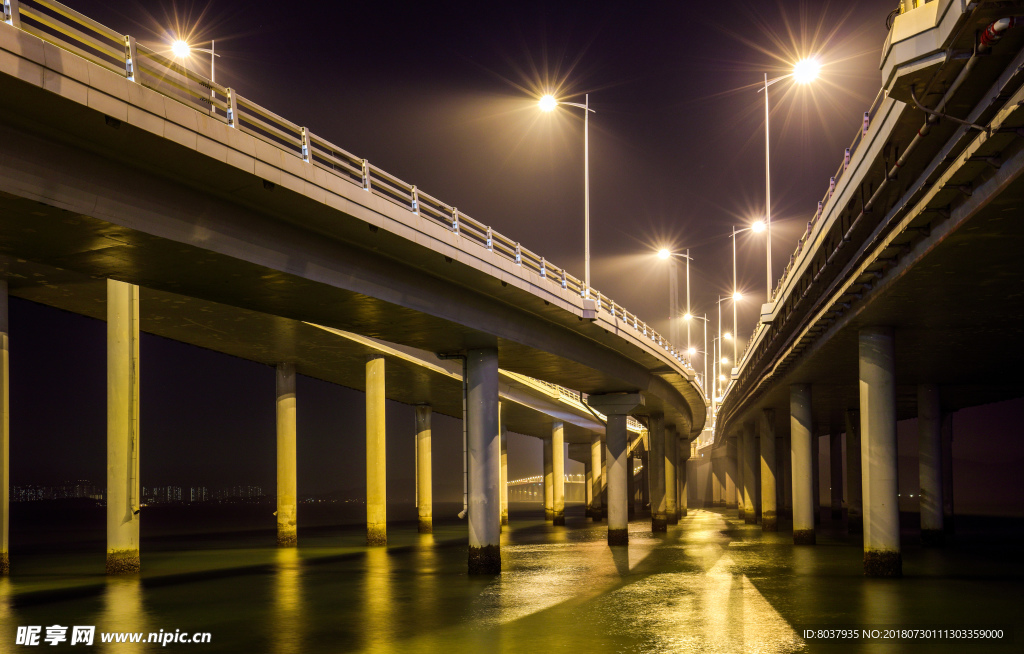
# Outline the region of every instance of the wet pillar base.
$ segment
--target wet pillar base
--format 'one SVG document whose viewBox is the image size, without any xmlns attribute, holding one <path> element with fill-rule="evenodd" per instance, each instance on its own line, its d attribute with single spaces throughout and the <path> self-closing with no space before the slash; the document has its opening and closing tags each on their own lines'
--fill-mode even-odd
<svg viewBox="0 0 1024 654">
<path fill-rule="evenodd" d="M 564 513 L 558 512 L 554 512 L 552 521 L 554 526 L 565 526 L 565 518 Z"/>
<path fill-rule="evenodd" d="M 501 517 L 501 523 L 503 526 L 509 524 L 508 519 L 508 515 L 504 514 Z"/>
<path fill-rule="evenodd" d="M 813 529 L 809 530 L 805 529 L 803 530 L 794 530 L 793 537 L 794 545 L 816 545 L 816 540 L 815 532 Z"/>
<path fill-rule="evenodd" d="M 778 522 L 776 514 L 774 511 L 762 511 L 762 531 L 767 532 L 778 532 Z"/>
<path fill-rule="evenodd" d="M 678 523 L 678 516 L 673 514 L 673 515 L 668 516 L 668 517 L 667 521 L 669 525 L 677 525 Z"/>
<path fill-rule="evenodd" d="M 418 533 L 424 534 L 428 534 L 433 533 L 432 518 L 420 518 L 418 524 Z"/>
<path fill-rule="evenodd" d="M 745 515 L 744 508 L 740 507 L 739 506 L 737 516 L 738 520 L 746 520 Z"/>
<path fill-rule="evenodd" d="M 501 570 L 500 546 L 496 545 L 489 545 L 481 547 L 470 547 L 469 551 L 468 570 L 469 574 L 499 574 Z"/>
<path fill-rule="evenodd" d="M 863 519 L 861 515 L 848 513 L 847 520 L 848 534 L 854 535 L 863 534 Z"/>
<path fill-rule="evenodd" d="M 608 529 L 608 544 L 611 546 L 628 546 L 628 529 Z"/>
<path fill-rule="evenodd" d="M 683 508 L 679 509 L 679 517 L 682 518 L 687 516 L 687 508 Z"/>
<path fill-rule="evenodd" d="M 744 517 L 744 522 L 747 524 L 756 524 L 757 522 L 756 515 L 752 513 L 746 514 L 745 512 Z"/>
<path fill-rule="evenodd" d="M 120 550 L 107 552 L 106 559 L 106 575 L 121 575 L 138 574 L 140 571 L 140 557 L 139 550 Z"/>
<path fill-rule="evenodd" d="M 0 555 L 0 576 L 6 576 L 10 574 L 9 552 L 2 552 Z"/>
<path fill-rule="evenodd" d="M 555 513 L 553 510 L 549 509 L 545 509 L 545 520 L 548 522 L 553 522 L 555 518 Z"/>
<path fill-rule="evenodd" d="M 667 532 L 667 520 L 663 517 L 652 517 L 652 532 L 657 533 L 663 533 Z"/>
<path fill-rule="evenodd" d="M 387 545 L 387 537 L 386 526 L 367 525 L 367 545 L 376 546 L 383 546 Z M 279 545 L 282 544 L 279 537 Z"/>
<path fill-rule="evenodd" d="M 869 551 L 864 552 L 864 572 L 865 576 L 874 577 L 902 577 L 902 559 L 900 551 Z"/>
<path fill-rule="evenodd" d="M 922 544 L 927 547 L 940 547 L 944 545 L 945 541 L 945 531 L 940 529 L 921 529 L 921 536 Z"/>
</svg>

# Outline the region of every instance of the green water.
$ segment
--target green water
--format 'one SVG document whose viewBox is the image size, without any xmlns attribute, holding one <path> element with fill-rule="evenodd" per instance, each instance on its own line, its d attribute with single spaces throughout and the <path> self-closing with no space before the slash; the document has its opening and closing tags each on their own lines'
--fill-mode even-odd
<svg viewBox="0 0 1024 654">
<path fill-rule="evenodd" d="M 358 528 L 301 532 L 299 549 L 280 550 L 267 546 L 267 533 L 164 539 L 143 550 L 143 574 L 138 578 L 109 580 L 103 576 L 103 547 L 51 548 L 12 556 L 13 576 L 0 582 L 0 652 L 49 650 L 244 652 L 580 652 L 983 652 L 1024 651 L 1019 643 L 806 641 L 799 636 L 805 628 L 882 625 L 907 627 L 1000 626 L 1021 634 L 1022 580 L 1016 540 L 992 530 L 961 534 L 944 550 L 923 550 L 909 542 L 904 549 L 904 577 L 893 581 L 863 578 L 859 545 L 826 522 L 815 547 L 793 547 L 790 533 L 766 534 L 719 511 L 694 510 L 666 535 L 652 535 L 647 519 L 631 522 L 629 548 L 608 548 L 604 525 L 587 522 L 575 507 L 563 528 L 546 525 L 534 512 L 516 512 L 502 543 L 503 574 L 495 577 L 468 577 L 465 524 L 441 523 L 433 536 L 416 534 L 412 526 L 390 527 L 388 548 L 366 549 Z M 98 632 L 210 632 L 210 644 L 57 646 L 15 647 L 16 626 L 95 625 Z"/>
</svg>

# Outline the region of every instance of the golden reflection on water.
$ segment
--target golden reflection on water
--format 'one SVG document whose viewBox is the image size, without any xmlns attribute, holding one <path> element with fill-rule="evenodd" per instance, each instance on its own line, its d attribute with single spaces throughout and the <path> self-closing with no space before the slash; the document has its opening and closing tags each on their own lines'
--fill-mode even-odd
<svg viewBox="0 0 1024 654">
<path fill-rule="evenodd" d="M 302 567 L 298 549 L 293 547 L 284 547 L 276 550 L 276 570 L 273 588 L 272 634 L 273 651 L 279 654 L 298 654 L 302 652 L 304 626 L 303 621 L 303 601 L 301 581 Z"/>
<path fill-rule="evenodd" d="M 395 627 L 400 616 L 395 615 L 397 607 L 393 605 L 392 561 L 386 547 L 371 547 L 366 550 L 366 564 L 362 594 L 363 618 L 360 625 L 365 650 L 384 653 L 395 651 Z"/>
<path fill-rule="evenodd" d="M 145 650 L 145 646 L 129 643 L 101 643 L 98 635 L 102 632 L 129 632 L 146 634 L 143 639 L 147 638 L 150 633 L 158 631 L 158 627 L 154 625 L 145 609 L 143 600 L 144 590 L 141 579 L 137 577 L 111 577 L 107 581 L 103 597 L 102 608 L 97 619 L 95 643 L 103 652 L 136 652 Z"/>
</svg>

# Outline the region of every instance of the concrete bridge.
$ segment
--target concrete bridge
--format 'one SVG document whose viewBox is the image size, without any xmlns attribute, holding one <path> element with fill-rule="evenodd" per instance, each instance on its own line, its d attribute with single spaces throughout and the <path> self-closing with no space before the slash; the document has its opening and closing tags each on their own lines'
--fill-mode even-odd
<svg viewBox="0 0 1024 654">
<path fill-rule="evenodd" d="M 108 393 L 107 568 L 112 574 L 139 570 L 139 330 L 277 366 L 278 542 L 296 544 L 295 372 L 364 390 L 367 396 L 367 531 L 370 544 L 385 544 L 384 397 L 423 406 L 417 413 L 422 526 L 429 528 L 430 410 L 465 418 L 470 571 L 491 573 L 500 570 L 501 463 L 499 397 L 505 397 L 504 428 L 590 447 L 593 489 L 606 487 L 609 543 L 627 543 L 627 458 L 641 442 L 649 447 L 655 476 L 676 489 L 675 456 L 705 426 L 705 398 L 683 353 L 623 307 L 519 243 L 238 94 L 182 67 L 154 50 L 51 0 L 7 1 L 0 36 L 0 330 L 3 334 L 2 556 L 6 570 L 9 474 L 7 293 L 108 321 Z M 679 505 L 656 482 L 656 526 L 662 527 Z M 578 407 L 541 397 L 541 383 L 575 389 Z M 644 437 L 628 437 L 630 414 L 646 424 Z"/>
<path fill-rule="evenodd" d="M 818 507 L 818 439 L 831 438 L 832 513 L 838 517 L 846 505 L 850 533 L 863 533 L 865 573 L 893 577 L 901 574 L 896 441 L 896 420 L 917 417 L 920 434 L 921 530 L 925 544 L 939 543 L 952 518 L 951 444 L 950 414 L 959 409 L 1021 396 L 1022 337 L 1024 300 L 1020 285 L 1024 224 L 1020 219 L 1024 186 L 1024 30 L 1013 13 L 1021 8 L 1003 3 L 938 0 L 907 4 L 909 10 L 895 18 L 880 63 L 882 88 L 828 187 L 730 379 L 716 419 L 713 439 L 701 444 L 705 499 L 737 507 L 747 522 L 760 522 L 766 531 L 776 529 L 779 514 L 791 515 L 796 544 L 814 544 Z M 842 480 L 843 433 L 849 490 L 844 504 Z"/>
</svg>

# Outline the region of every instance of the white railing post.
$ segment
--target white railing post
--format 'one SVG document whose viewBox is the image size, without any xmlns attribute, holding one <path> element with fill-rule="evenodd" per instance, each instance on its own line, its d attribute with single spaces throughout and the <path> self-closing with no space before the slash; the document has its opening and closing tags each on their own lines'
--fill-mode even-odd
<svg viewBox="0 0 1024 654">
<path fill-rule="evenodd" d="M 870 112 L 864 112 L 863 119 L 863 123 L 862 136 L 867 135 L 869 129 L 870 121 Z"/>
<path fill-rule="evenodd" d="M 492 231 L 492 227 L 487 227 L 486 236 L 486 247 L 488 251 L 493 251 Z"/>
<path fill-rule="evenodd" d="M 20 12 L 18 4 L 18 0 L 4 0 L 4 22 L 15 27 L 20 29 Z"/>
<path fill-rule="evenodd" d="M 834 193 L 836 185 L 836 177 L 830 177 L 828 197 L 831 198 Z"/>
<path fill-rule="evenodd" d="M 567 279 L 566 272 L 563 268 L 561 274 L 561 287 L 564 289 L 568 288 L 567 287 Z"/>
<path fill-rule="evenodd" d="M 362 173 L 363 189 L 366 191 L 371 191 L 371 185 L 369 165 L 367 159 L 362 159 Z"/>
<path fill-rule="evenodd" d="M 459 215 L 458 209 L 453 207 L 452 212 L 452 230 L 456 235 L 460 234 Z"/>
<path fill-rule="evenodd" d="M 521 246 L 517 241 L 515 248 L 515 264 L 521 266 L 522 261 L 521 260 Z"/>
<path fill-rule="evenodd" d="M 227 88 L 227 121 L 229 126 L 233 127 L 237 127 L 237 93 L 231 88 Z"/>
<path fill-rule="evenodd" d="M 846 147 L 844 157 L 844 167 L 843 165 L 844 172 L 848 168 L 851 158 L 851 150 Z"/>
<path fill-rule="evenodd" d="M 309 133 L 306 127 L 300 127 L 301 153 L 301 157 L 304 162 L 309 163 L 310 159 L 310 152 Z"/>
<path fill-rule="evenodd" d="M 411 211 L 414 213 L 419 214 L 418 191 L 417 187 L 414 184 L 411 189 Z"/>
<path fill-rule="evenodd" d="M 540 259 L 540 275 L 542 278 L 546 278 L 546 260 L 543 256 Z"/>
<path fill-rule="evenodd" d="M 135 38 L 128 35 L 124 35 L 125 57 L 125 68 L 126 78 L 130 81 L 135 81 L 135 62 L 137 61 L 136 50 L 136 42 Z"/>
</svg>

